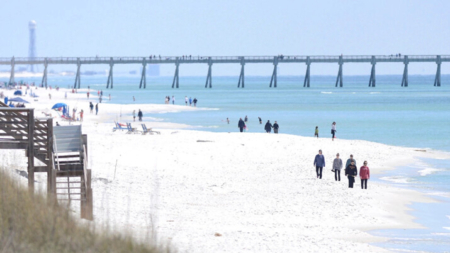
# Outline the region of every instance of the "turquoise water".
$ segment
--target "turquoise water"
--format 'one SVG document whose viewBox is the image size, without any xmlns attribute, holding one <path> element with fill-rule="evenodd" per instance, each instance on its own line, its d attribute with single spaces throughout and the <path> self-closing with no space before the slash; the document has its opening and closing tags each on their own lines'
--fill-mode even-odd
<svg viewBox="0 0 450 253">
<path fill-rule="evenodd" d="M 136 104 L 149 103 L 163 104 L 165 96 L 175 96 L 177 105 L 184 105 L 184 96 L 198 98 L 198 107 L 217 108 L 212 110 L 177 113 L 151 114 L 144 111 L 144 117 L 156 117 L 166 121 L 191 125 L 195 129 L 218 132 L 236 132 L 239 118 L 249 117 L 247 125 L 250 132 L 264 132 L 263 127 L 258 121 L 258 117 L 262 118 L 264 124 L 267 120 L 278 121 L 281 133 L 285 133 L 306 136 L 313 136 L 315 126 L 319 126 L 319 133 L 321 137 L 331 138 L 330 130 L 332 121 L 337 122 L 337 138 L 366 140 L 393 145 L 450 151 L 449 131 L 450 121 L 450 75 L 442 75 L 442 87 L 433 87 L 434 76 L 410 76 L 408 88 L 400 87 L 401 80 L 400 76 L 377 76 L 377 88 L 368 88 L 369 76 L 356 76 L 344 77 L 344 88 L 334 88 L 335 76 L 311 76 L 311 88 L 303 88 L 303 78 L 298 76 L 278 77 L 278 88 L 269 88 L 270 77 L 246 77 L 245 89 L 237 89 L 238 77 L 213 77 L 213 89 L 204 89 L 206 77 L 180 77 L 180 89 L 171 89 L 172 77 L 148 77 L 147 82 L 147 89 L 138 89 L 140 77 L 134 76 L 115 77 L 114 89 L 106 89 L 106 77 L 90 76 L 81 76 L 82 88 L 102 89 L 106 98 L 111 93 L 113 103 L 126 104 L 133 103 L 132 96 L 136 97 Z M 409 187 L 428 193 L 438 193 L 445 197 L 439 197 L 440 204 L 413 204 L 414 211 L 411 213 L 418 218 L 417 222 L 426 226 L 428 230 L 393 230 L 377 231 L 373 233 L 393 238 L 389 242 L 381 245 L 386 248 L 404 250 L 421 250 L 437 252 L 449 252 L 450 230 L 443 227 L 450 227 L 450 197 L 450 161 L 444 160 L 425 160 L 427 168 L 436 168 L 441 170 L 422 176 L 418 171 L 425 168 L 421 166 L 400 168 L 381 176 L 383 182 L 388 182 L 384 179 L 406 178 L 406 183 L 398 183 L 402 187 Z M 49 85 L 64 87 L 73 86 L 74 77 L 49 77 Z M 38 78 L 23 78 L 24 81 L 41 82 Z M 121 112 L 126 117 L 131 116 L 131 112 Z M 230 118 L 230 124 L 226 124 L 226 118 Z"/>
</svg>

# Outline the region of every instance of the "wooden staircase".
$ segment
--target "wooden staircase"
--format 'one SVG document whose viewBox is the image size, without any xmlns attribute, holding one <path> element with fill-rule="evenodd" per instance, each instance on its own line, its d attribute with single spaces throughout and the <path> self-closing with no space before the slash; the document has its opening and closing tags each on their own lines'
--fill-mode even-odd
<svg viewBox="0 0 450 253">
<path fill-rule="evenodd" d="M 93 219 L 91 179 L 91 170 L 87 169 L 87 135 L 82 135 L 81 126 L 61 126 L 53 127 L 53 119 L 49 118 L 41 119 L 34 119 L 34 109 L 18 108 L 10 108 L 0 101 L 0 149 L 26 149 L 25 153 L 28 158 L 28 182 L 30 190 L 33 191 L 34 187 L 34 172 L 47 172 L 47 188 L 49 196 L 52 196 L 61 201 L 68 200 L 69 204 L 73 200 L 79 200 L 81 204 L 81 217 L 89 220 Z M 44 165 L 34 166 L 34 157 Z"/>
</svg>

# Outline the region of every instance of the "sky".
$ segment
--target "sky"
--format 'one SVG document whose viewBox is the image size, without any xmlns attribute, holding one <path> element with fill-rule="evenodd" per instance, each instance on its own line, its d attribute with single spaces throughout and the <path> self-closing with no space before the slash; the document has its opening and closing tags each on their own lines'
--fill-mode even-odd
<svg viewBox="0 0 450 253">
<path fill-rule="evenodd" d="M 385 55 L 400 53 L 404 55 L 450 55 L 450 1 L 384 0 L 347 1 L 332 0 L 298 1 L 205 0 L 188 1 L 158 0 L 106 0 L 78 0 L 74 1 L 58 0 L 46 0 L 34 1 L 15 0 L 1 2 L 0 29 L 0 57 L 27 56 L 29 40 L 28 21 L 33 20 L 37 21 L 36 36 L 37 57 L 72 56 L 78 57 L 91 56 L 147 56 L 151 54 L 172 56 L 189 55 L 215 56 L 294 55 Z M 409 65 L 409 74 L 433 75 L 436 71 L 436 63 L 414 63 Z M 370 75 L 370 64 L 344 64 L 343 75 Z M 280 64 L 278 70 L 279 75 L 304 75 L 306 68 L 305 64 Z M 313 64 L 311 68 L 311 75 L 337 75 L 338 64 Z M 246 75 L 271 75 L 273 64 L 246 64 Z M 240 66 L 231 64 L 215 64 L 213 68 L 213 75 L 239 75 Z M 206 65 L 180 65 L 180 76 L 207 75 Z M 377 64 L 377 74 L 402 74 L 403 63 Z M 165 65 L 161 67 L 161 75 L 173 75 L 175 66 Z M 139 70 L 140 65 L 116 66 L 115 71 Z M 450 63 L 443 63 L 441 72 L 450 75 Z M 64 66 L 65 70 L 75 71 L 76 66 Z M 106 66 L 88 66 L 97 69 L 106 69 Z M 0 66 L 0 70 L 7 70 L 6 66 Z"/>
</svg>

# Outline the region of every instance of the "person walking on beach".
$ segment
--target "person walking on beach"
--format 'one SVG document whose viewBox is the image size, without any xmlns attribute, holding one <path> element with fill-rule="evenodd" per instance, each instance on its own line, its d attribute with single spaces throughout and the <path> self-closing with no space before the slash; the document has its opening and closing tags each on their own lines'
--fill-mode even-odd
<svg viewBox="0 0 450 253">
<path fill-rule="evenodd" d="M 195 108 L 198 100 L 195 98 L 194 97 L 193 104 L 194 102 L 194 106 Z"/>
<path fill-rule="evenodd" d="M 80 114 L 80 121 L 83 122 L 84 111 L 81 109 Z"/>
<path fill-rule="evenodd" d="M 337 152 L 336 157 L 333 162 L 333 166 L 332 171 L 334 171 L 335 175 L 335 181 L 340 181 L 340 176 L 341 170 L 343 166 L 343 162 L 342 161 L 339 157 L 339 152 L 338 154 Z"/>
<path fill-rule="evenodd" d="M 175 98 L 176 97 L 172 96 L 172 102 L 173 106 L 175 102 Z"/>
<path fill-rule="evenodd" d="M 93 110 L 94 106 L 92 102 L 91 101 L 89 106 L 90 108 L 90 113 L 93 113 Z"/>
<path fill-rule="evenodd" d="M 322 179 L 322 175 L 323 167 L 325 167 L 325 159 L 322 153 L 322 150 L 319 150 L 319 154 L 316 155 L 314 160 L 314 164 L 313 164 L 316 168 L 316 170 L 317 178 Z"/>
<path fill-rule="evenodd" d="M 192 106 L 192 99 L 193 98 L 189 97 L 189 106 Z"/>
<path fill-rule="evenodd" d="M 350 165 L 347 166 L 345 170 L 345 174 L 348 178 L 349 182 L 349 188 L 353 188 L 354 182 L 355 182 L 355 178 L 357 175 L 357 168 L 354 161 L 352 161 Z"/>
<path fill-rule="evenodd" d="M 279 126 L 276 120 L 273 126 L 274 132 L 275 134 L 279 134 L 278 133 Z"/>
<path fill-rule="evenodd" d="M 357 166 L 356 160 L 352 158 L 354 157 L 353 156 L 351 153 L 350 157 L 346 162 L 345 168 L 346 167 L 347 167 L 352 163 L 350 162 L 354 162 L 354 165 Z"/>
<path fill-rule="evenodd" d="M 139 109 L 138 115 L 139 121 L 142 121 L 143 114 L 141 110 Z"/>
<path fill-rule="evenodd" d="M 136 114 L 134 109 L 133 111 L 133 115 L 132 113 L 133 117 L 133 122 L 135 122 Z"/>
<path fill-rule="evenodd" d="M 315 129 L 315 133 L 314 137 L 320 138 L 319 137 L 319 130 L 317 125 Z"/>
<path fill-rule="evenodd" d="M 87 92 L 87 99 L 89 99 L 89 92 Z"/>
<path fill-rule="evenodd" d="M 98 114 L 98 102 L 95 106 L 96 114 L 97 116 Z"/>
<path fill-rule="evenodd" d="M 370 171 L 368 166 L 367 168 L 367 161 L 364 161 L 364 165 L 360 168 L 360 173 L 361 185 L 361 189 L 367 189 L 367 182 L 370 178 Z"/>
<path fill-rule="evenodd" d="M 247 114 L 244 119 L 244 122 L 248 122 L 248 119 Z"/>
<path fill-rule="evenodd" d="M 260 125 L 261 123 L 262 125 L 262 121 L 261 117 L 258 117 Z"/>
<path fill-rule="evenodd" d="M 334 141 L 336 130 L 336 122 L 333 122 L 331 127 L 332 141 Z"/>
<path fill-rule="evenodd" d="M 242 119 L 241 117 L 238 123 L 238 126 L 240 130 L 240 132 L 243 132 L 243 130 L 245 126 L 245 124 L 243 120 Z"/>
<path fill-rule="evenodd" d="M 185 97 L 185 104 L 187 107 L 188 103 L 188 99 L 186 95 Z"/>
<path fill-rule="evenodd" d="M 266 124 L 265 125 L 264 130 L 265 128 L 266 133 L 271 133 L 271 130 L 273 126 L 272 125 L 269 120 L 268 120 Z"/>
</svg>

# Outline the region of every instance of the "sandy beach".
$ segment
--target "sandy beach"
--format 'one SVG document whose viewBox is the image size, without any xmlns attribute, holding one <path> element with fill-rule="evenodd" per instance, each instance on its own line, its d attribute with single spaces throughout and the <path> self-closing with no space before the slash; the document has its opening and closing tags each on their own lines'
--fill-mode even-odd
<svg viewBox="0 0 450 253">
<path fill-rule="evenodd" d="M 230 133 L 216 133 L 192 130 L 189 125 L 165 122 L 155 117 L 146 117 L 146 113 L 181 113 L 185 111 L 214 109 L 161 104 L 145 104 L 139 101 L 134 104 L 120 105 L 108 100 L 106 95 L 103 103 L 99 104 L 99 114 L 90 113 L 85 89 L 74 94 L 64 88 L 58 91 L 40 88 L 34 91 L 39 97 L 35 101 L 28 96 L 22 97 L 30 102 L 27 107 L 36 109 L 35 117 L 44 117 L 54 103 L 63 102 L 79 111 L 83 108 L 85 115 L 82 124 L 83 133 L 88 134 L 89 164 L 93 174 L 94 210 L 94 223 L 105 224 L 119 231 L 130 231 L 140 240 L 147 240 L 153 232 L 161 243 L 169 243 L 180 252 L 383 252 L 387 250 L 368 244 L 385 239 L 370 235 L 369 231 L 374 229 L 395 228 L 415 228 L 420 227 L 408 213 L 408 204 L 415 202 L 433 202 L 431 198 L 414 191 L 374 182 L 369 180 L 368 190 L 361 190 L 358 177 L 355 188 L 349 190 L 347 178 L 341 173 L 341 182 L 335 182 L 334 175 L 330 170 L 336 153 L 340 153 L 344 163 L 351 153 L 355 156 L 359 168 L 366 159 L 373 175 L 398 166 L 415 163 L 419 157 L 450 158 L 448 153 L 428 149 L 424 152 L 411 148 L 392 146 L 361 140 L 351 140 L 305 137 L 285 134 L 243 133 L 234 132 Z M 112 131 L 115 121 L 132 123 L 133 127 L 141 129 L 139 122 L 132 122 L 132 111 L 140 109 L 144 112 L 144 124 L 162 133 L 157 135 L 127 134 L 123 131 Z M 26 159 L 22 152 L 0 150 L 4 167 L 26 171 Z M 326 162 L 323 179 L 317 179 L 313 165 L 313 160 L 319 149 L 323 150 Z M 46 189 L 46 174 L 37 174 L 37 188 Z M 12 97 L 13 90 L 3 91 L 7 97 Z M 62 125 L 70 124 L 65 121 L 54 119 Z M 91 95 L 92 102 L 97 103 L 96 97 Z"/>
</svg>

